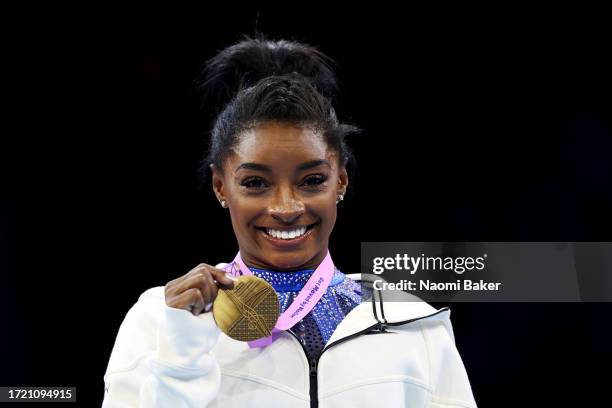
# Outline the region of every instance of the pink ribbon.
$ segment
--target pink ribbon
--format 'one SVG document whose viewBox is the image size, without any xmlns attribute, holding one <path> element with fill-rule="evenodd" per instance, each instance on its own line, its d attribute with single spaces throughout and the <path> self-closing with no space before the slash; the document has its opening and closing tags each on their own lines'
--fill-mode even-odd
<svg viewBox="0 0 612 408">
<path fill-rule="evenodd" d="M 248 342 L 250 348 L 264 347 L 270 344 L 276 339 L 279 332 L 291 328 L 307 315 L 314 307 L 326 291 L 332 279 L 335 268 L 328 249 L 326 256 L 316 269 L 292 303 L 279 317 L 272 331 L 271 336 Z M 232 270 L 233 264 L 237 264 L 244 275 L 253 275 L 252 271 L 244 264 L 239 251 L 233 262 L 225 267 L 225 271 L 237 276 L 235 270 Z"/>
</svg>

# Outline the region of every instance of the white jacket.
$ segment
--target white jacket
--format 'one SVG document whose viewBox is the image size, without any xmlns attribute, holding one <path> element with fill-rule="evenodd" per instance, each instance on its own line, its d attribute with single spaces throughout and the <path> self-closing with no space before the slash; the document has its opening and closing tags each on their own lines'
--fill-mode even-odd
<svg viewBox="0 0 612 408">
<path fill-rule="evenodd" d="M 466 371 L 456 348 L 448 308 L 436 310 L 425 302 L 380 302 L 380 297 L 375 301 L 362 303 L 353 309 L 338 326 L 325 347 L 315 367 L 310 367 L 303 346 L 291 332 L 282 332 L 277 340 L 265 348 L 249 348 L 247 343 L 234 340 L 219 331 L 210 312 L 195 316 L 187 311 L 169 307 L 165 304 L 164 287 L 154 287 L 144 292 L 127 314 L 119 330 L 104 379 L 105 389 L 103 408 L 148 407 L 224 407 L 306 408 L 317 405 L 321 408 L 336 407 L 386 407 L 469 408 L 476 407 Z M 361 280 L 361 274 L 353 274 L 346 277 Z"/>
</svg>

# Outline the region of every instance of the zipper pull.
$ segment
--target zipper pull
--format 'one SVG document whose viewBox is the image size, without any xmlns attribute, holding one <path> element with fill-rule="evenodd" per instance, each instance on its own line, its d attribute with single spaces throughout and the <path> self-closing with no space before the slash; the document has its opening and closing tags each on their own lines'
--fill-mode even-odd
<svg viewBox="0 0 612 408">
<path fill-rule="evenodd" d="M 316 377 L 317 375 L 317 360 L 316 358 L 312 358 L 310 363 L 310 376 L 312 377 Z"/>
<path fill-rule="evenodd" d="M 385 321 L 378 321 L 378 324 L 376 328 L 379 332 L 386 332 L 386 326 L 387 328 L 386 322 L 386 318 Z"/>
</svg>

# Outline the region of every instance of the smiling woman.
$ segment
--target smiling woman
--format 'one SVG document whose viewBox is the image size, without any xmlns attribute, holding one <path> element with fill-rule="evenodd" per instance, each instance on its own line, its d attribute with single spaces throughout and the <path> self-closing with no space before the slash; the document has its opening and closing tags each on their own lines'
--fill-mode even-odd
<svg viewBox="0 0 612 408">
<path fill-rule="evenodd" d="M 239 249 L 234 261 L 215 265 L 200 264 L 184 275 L 143 293 L 122 322 L 107 369 L 104 407 L 136 406 L 141 407 L 372 407 L 476 407 L 468 379 L 454 342 L 448 308 L 437 310 L 423 302 L 408 301 L 383 304 L 380 290 L 377 302 L 367 276 L 342 273 L 333 263 L 328 245 L 336 221 L 338 204 L 342 201 L 349 185 L 348 167 L 353 159 L 344 139 L 358 128 L 338 122 L 331 100 L 338 88 L 329 58 L 311 46 L 295 42 L 248 38 L 227 48 L 208 61 L 201 83 L 207 99 L 220 107 L 211 136 L 209 152 L 202 167 L 212 175 L 212 188 L 222 207 L 227 208 Z M 212 305 L 220 290 L 226 292 L 219 298 L 237 299 L 245 274 L 267 281 L 278 299 L 272 311 L 280 315 L 268 337 L 245 343 L 220 332 L 212 312 L 223 310 Z M 243 321 L 256 321 L 257 305 L 238 300 Z"/>
<path fill-rule="evenodd" d="M 224 172 L 213 165 L 213 186 L 218 199 L 226 202 L 230 212 L 233 228 L 239 244 L 241 256 L 247 265 L 263 269 L 296 270 L 314 268 L 320 264 L 327 253 L 328 240 L 336 220 L 337 198 L 344 193 L 348 184 L 348 178 L 346 170 L 338 158 L 338 153 L 329 147 L 320 135 L 305 127 L 268 121 L 245 133 L 231 156 L 226 159 Z"/>
</svg>

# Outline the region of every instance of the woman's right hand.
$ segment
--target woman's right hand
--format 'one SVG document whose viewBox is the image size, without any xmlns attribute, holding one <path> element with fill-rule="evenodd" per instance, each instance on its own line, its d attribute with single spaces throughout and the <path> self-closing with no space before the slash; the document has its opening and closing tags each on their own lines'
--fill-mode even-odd
<svg viewBox="0 0 612 408">
<path fill-rule="evenodd" d="M 219 287 L 226 289 L 233 289 L 234 285 L 233 279 L 226 275 L 225 271 L 218 269 L 207 264 L 202 263 L 184 275 L 165 284 L 165 299 L 167 306 L 179 309 L 183 309 L 191 312 L 192 314 L 197 315 L 204 311 L 210 310 L 207 306 L 213 302 L 217 296 Z"/>
</svg>

